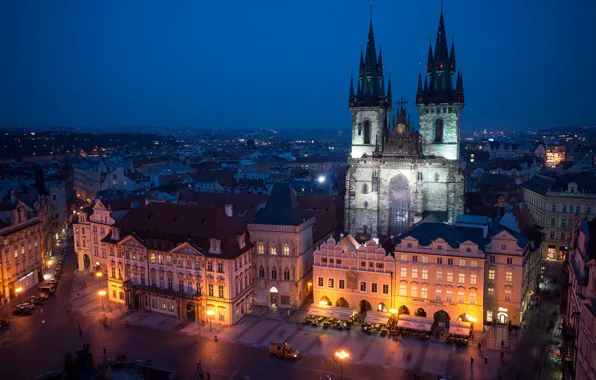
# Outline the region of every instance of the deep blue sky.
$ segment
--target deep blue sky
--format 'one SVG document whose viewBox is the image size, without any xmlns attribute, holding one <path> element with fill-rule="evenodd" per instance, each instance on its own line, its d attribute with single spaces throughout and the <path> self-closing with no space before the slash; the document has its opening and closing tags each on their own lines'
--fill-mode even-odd
<svg viewBox="0 0 596 380">
<path fill-rule="evenodd" d="M 190 0 L 186 1 L 140 0 L 4 0 L 0 2 L 0 125 L 26 125 L 109 126 L 130 125 L 219 127 L 318 128 L 350 128 L 350 118 L 347 103 L 350 69 L 357 69 L 361 41 L 366 42 L 370 8 L 367 0 L 284 1 L 274 0 Z M 455 33 L 456 53 L 463 67 L 467 106 L 461 123 L 464 130 L 487 128 L 525 129 L 569 125 L 596 124 L 594 65 L 596 61 L 593 20 L 596 4 L 593 0 L 503 0 L 499 1 L 443 0 L 447 34 Z M 419 62 L 426 60 L 430 33 L 435 38 L 440 9 L 440 0 L 376 0 L 372 6 L 376 40 L 382 40 L 385 69 L 392 71 L 394 98 L 414 99 Z"/>
</svg>

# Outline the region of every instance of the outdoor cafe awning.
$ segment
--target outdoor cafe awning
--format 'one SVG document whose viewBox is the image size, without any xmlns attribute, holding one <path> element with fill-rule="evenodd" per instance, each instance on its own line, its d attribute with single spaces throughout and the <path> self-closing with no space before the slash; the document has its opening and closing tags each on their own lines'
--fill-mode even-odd
<svg viewBox="0 0 596 380">
<path fill-rule="evenodd" d="M 398 327 L 422 331 L 431 331 L 432 325 L 433 320 L 428 318 L 420 317 L 405 315 L 400 315 L 397 325 Z"/>
<path fill-rule="evenodd" d="M 470 336 L 470 328 L 468 328 L 457 326 L 450 326 L 449 329 L 449 334 L 457 335 L 466 337 Z"/>
<path fill-rule="evenodd" d="M 314 316 L 333 318 L 345 321 L 349 320 L 355 312 L 355 310 L 347 308 L 330 306 L 326 306 L 312 305 L 309 309 L 308 314 Z"/>
<path fill-rule="evenodd" d="M 449 330 L 449 334 L 464 336 L 470 336 L 471 324 L 470 322 L 460 321 L 451 321 L 450 324 Z"/>
<path fill-rule="evenodd" d="M 367 311 L 366 317 L 365 319 L 365 323 L 378 324 L 387 324 L 391 315 L 388 313 L 377 312 Z"/>
</svg>

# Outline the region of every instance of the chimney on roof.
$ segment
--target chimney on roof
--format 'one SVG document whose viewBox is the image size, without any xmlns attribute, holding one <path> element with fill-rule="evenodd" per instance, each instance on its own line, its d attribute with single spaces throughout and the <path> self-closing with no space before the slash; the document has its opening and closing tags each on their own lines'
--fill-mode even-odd
<svg viewBox="0 0 596 380">
<path fill-rule="evenodd" d="M 233 204 L 226 204 L 225 207 L 225 213 L 228 217 L 232 217 L 234 212 L 233 208 L 234 208 Z"/>
<path fill-rule="evenodd" d="M 487 223 L 483 225 L 483 238 L 486 239 L 488 235 L 488 228 L 490 223 Z"/>
</svg>

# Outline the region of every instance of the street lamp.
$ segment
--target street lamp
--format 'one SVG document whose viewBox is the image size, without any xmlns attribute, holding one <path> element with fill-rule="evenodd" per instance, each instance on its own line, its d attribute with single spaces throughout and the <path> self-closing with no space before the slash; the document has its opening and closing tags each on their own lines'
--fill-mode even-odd
<svg viewBox="0 0 596 380">
<path fill-rule="evenodd" d="M 98 281 L 98 289 L 100 286 L 100 280 L 103 275 L 103 273 L 101 272 L 96 272 L 95 275 L 97 277 Z"/>
<path fill-rule="evenodd" d="M 104 290 L 100 290 L 98 293 L 98 294 L 101 298 L 102 302 L 102 310 L 105 310 L 104 303 L 104 296 L 108 293 Z"/>
<path fill-rule="evenodd" d="M 336 350 L 335 355 L 340 361 L 340 380 L 343 380 L 343 364 L 344 360 L 350 357 L 350 354 L 347 352 L 343 350 L 339 351 L 337 351 Z"/>
<path fill-rule="evenodd" d="M 209 317 L 210 325 L 210 331 L 212 331 L 212 320 L 215 313 L 213 310 L 209 310 L 206 312 Z"/>
<path fill-rule="evenodd" d="M 15 291 L 17 295 L 17 302 L 21 303 L 20 302 L 20 294 L 23 290 L 23 288 L 21 287 L 17 288 L 16 287 Z"/>
</svg>

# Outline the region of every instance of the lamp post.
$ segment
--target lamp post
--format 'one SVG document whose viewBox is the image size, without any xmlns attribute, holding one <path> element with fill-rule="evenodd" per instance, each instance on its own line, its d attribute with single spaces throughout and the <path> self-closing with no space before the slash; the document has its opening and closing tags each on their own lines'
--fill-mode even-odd
<svg viewBox="0 0 596 380">
<path fill-rule="evenodd" d="M 391 312 L 392 318 L 392 327 L 397 322 L 396 320 L 396 316 L 398 312 L 398 310 L 392 308 L 392 309 L 389 310 L 390 314 Z"/>
<path fill-rule="evenodd" d="M 98 289 L 100 286 L 100 280 L 103 275 L 103 273 L 101 272 L 96 272 L 95 275 L 97 277 L 98 281 Z"/>
<path fill-rule="evenodd" d="M 213 310 L 209 310 L 208 309 L 207 314 L 209 316 L 210 326 L 210 330 L 208 331 L 212 331 L 212 320 L 215 313 Z"/>
<path fill-rule="evenodd" d="M 104 296 L 108 293 L 104 290 L 100 290 L 98 293 L 98 294 L 101 298 L 102 302 L 102 310 L 105 310 L 104 303 Z"/>
<path fill-rule="evenodd" d="M 343 380 L 343 363 L 345 359 L 349 358 L 350 354 L 347 352 L 343 350 L 339 351 L 337 351 L 336 350 L 335 355 L 340 361 L 340 380 Z"/>
<path fill-rule="evenodd" d="M 17 302 L 20 303 L 20 294 L 23 290 L 23 288 L 21 287 L 19 287 L 15 289 L 15 291 L 17 295 Z"/>
</svg>

